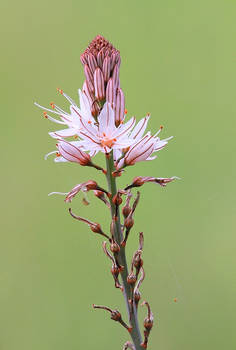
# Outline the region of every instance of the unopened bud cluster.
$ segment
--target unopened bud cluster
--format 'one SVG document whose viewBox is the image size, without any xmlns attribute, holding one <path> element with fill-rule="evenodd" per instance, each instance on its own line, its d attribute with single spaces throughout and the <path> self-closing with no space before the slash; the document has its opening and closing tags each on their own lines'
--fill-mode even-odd
<svg viewBox="0 0 236 350">
<path fill-rule="evenodd" d="M 115 112 L 115 119 L 117 127 L 121 123 L 124 118 L 125 110 L 125 97 L 120 85 L 119 73 L 121 60 L 119 51 L 112 46 L 104 37 L 98 35 L 90 44 L 81 56 L 81 61 L 84 67 L 84 71 L 86 79 L 83 86 L 83 90 L 87 97 L 90 103 L 91 112 L 94 117 L 97 117 L 104 102 L 106 101 L 110 103 Z"/>
</svg>

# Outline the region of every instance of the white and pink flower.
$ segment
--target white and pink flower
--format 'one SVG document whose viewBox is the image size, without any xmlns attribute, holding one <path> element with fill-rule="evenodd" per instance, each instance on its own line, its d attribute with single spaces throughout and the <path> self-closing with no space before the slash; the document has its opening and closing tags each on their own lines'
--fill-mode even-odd
<svg viewBox="0 0 236 350">
<path fill-rule="evenodd" d="M 120 101 L 117 105 L 124 116 L 117 125 L 117 119 L 116 112 L 110 102 L 106 102 L 95 119 L 91 113 L 91 100 L 87 97 L 88 92 L 79 90 L 80 104 L 80 109 L 72 99 L 61 90 L 58 91 L 70 102 L 70 113 L 66 112 L 52 102 L 52 109 L 48 109 L 36 104 L 38 106 L 44 110 L 45 117 L 53 122 L 67 126 L 67 128 L 49 133 L 50 136 L 58 140 L 57 148 L 59 152 L 54 151 L 47 154 L 46 158 L 52 154 L 56 154 L 55 162 L 75 162 L 81 165 L 87 165 L 91 162 L 91 158 L 99 152 L 108 153 L 113 152 L 117 170 L 124 168 L 125 166 L 132 165 L 138 162 L 155 159 L 156 157 L 153 153 L 158 151 L 164 147 L 168 142 L 169 138 L 162 140 L 157 136 L 162 128 L 153 136 L 149 132 L 144 135 L 150 115 L 148 115 L 140 120 L 135 127 L 135 119 L 133 116 L 128 122 L 124 122 L 125 115 L 124 106 Z M 51 117 L 48 112 L 56 114 L 60 118 L 56 119 Z M 66 138 L 74 137 L 78 141 L 65 141 Z M 97 94 L 103 95 L 102 91 Z"/>
</svg>

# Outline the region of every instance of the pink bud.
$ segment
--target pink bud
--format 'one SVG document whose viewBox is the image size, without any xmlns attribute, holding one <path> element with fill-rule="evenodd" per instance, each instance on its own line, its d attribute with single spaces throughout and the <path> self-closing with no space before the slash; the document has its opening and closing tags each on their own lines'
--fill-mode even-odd
<svg viewBox="0 0 236 350">
<path fill-rule="evenodd" d="M 88 87 L 91 92 L 94 92 L 93 77 L 92 73 L 88 65 L 85 65 L 84 67 L 84 71 L 85 75 L 88 85 Z"/>
<path fill-rule="evenodd" d="M 60 141 L 57 147 L 61 156 L 67 160 L 71 162 L 79 163 L 79 164 L 83 166 L 87 166 L 90 165 L 91 161 L 91 159 L 89 155 L 81 150 L 77 147 L 68 142 L 64 141 Z"/>
<path fill-rule="evenodd" d="M 104 56 L 105 58 L 104 54 L 105 48 L 103 48 L 98 52 L 97 57 L 97 61 L 100 68 L 102 69 L 103 66 Z"/>
<path fill-rule="evenodd" d="M 107 84 L 106 91 L 106 98 L 107 102 L 109 102 L 114 109 L 116 97 L 116 90 L 114 85 L 114 81 L 113 78 L 110 78 Z"/>
<path fill-rule="evenodd" d="M 83 86 L 83 91 L 86 96 L 88 99 L 90 107 L 92 106 L 94 99 L 94 97 L 92 93 L 91 92 L 91 91 L 88 86 L 88 82 L 89 81 L 85 80 Z"/>
<path fill-rule="evenodd" d="M 96 59 L 92 53 L 89 53 L 88 56 L 88 64 L 91 71 L 93 74 L 95 71 L 95 70 L 97 67 L 98 66 L 97 63 Z"/>
<path fill-rule="evenodd" d="M 102 68 L 105 82 L 107 82 L 109 80 L 110 76 L 110 70 L 111 72 L 110 65 L 111 61 L 110 57 L 107 56 L 107 58 L 106 56 L 103 62 L 103 66 Z"/>
<path fill-rule="evenodd" d="M 116 100 L 116 104 L 115 119 L 116 125 L 118 126 L 124 118 L 125 108 L 125 99 L 124 94 L 122 90 L 123 89 L 118 89 Z"/>
<path fill-rule="evenodd" d="M 105 96 L 105 92 L 104 81 L 103 74 L 100 68 L 96 68 L 94 75 L 94 81 L 95 93 L 95 97 L 100 101 L 104 100 Z"/>
<path fill-rule="evenodd" d="M 119 68 L 117 64 L 116 64 L 113 71 L 112 77 L 114 81 L 114 85 L 116 89 L 120 87 L 119 72 Z"/>
</svg>

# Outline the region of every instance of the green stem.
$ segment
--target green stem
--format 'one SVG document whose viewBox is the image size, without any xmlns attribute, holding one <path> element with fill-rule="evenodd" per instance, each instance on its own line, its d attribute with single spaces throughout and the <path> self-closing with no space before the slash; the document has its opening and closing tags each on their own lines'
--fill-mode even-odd
<svg viewBox="0 0 236 350">
<path fill-rule="evenodd" d="M 133 341 L 136 350 L 143 350 L 140 344 L 142 343 L 142 337 L 140 332 L 137 314 L 135 306 L 132 308 L 134 309 L 131 314 L 130 311 L 129 300 L 131 296 L 131 290 L 130 286 L 127 282 L 127 277 L 129 273 L 128 270 L 125 251 L 125 247 L 120 247 L 119 258 L 118 256 L 120 265 L 124 266 L 124 270 L 121 272 L 121 276 L 123 284 L 124 292 L 123 292 L 129 317 L 131 326 L 132 326 L 131 337 Z M 107 171 L 107 179 L 109 190 L 113 196 L 117 193 L 116 182 L 116 178 L 111 175 L 114 170 L 114 165 L 113 155 L 112 151 L 106 159 Z M 123 237 L 120 220 L 120 213 L 118 210 L 118 216 L 115 222 L 115 230 L 114 234 L 116 240 L 119 245 L 122 241 Z M 111 216 L 113 217 L 116 213 L 116 208 L 112 201 L 112 197 L 110 201 L 111 207 Z"/>
</svg>

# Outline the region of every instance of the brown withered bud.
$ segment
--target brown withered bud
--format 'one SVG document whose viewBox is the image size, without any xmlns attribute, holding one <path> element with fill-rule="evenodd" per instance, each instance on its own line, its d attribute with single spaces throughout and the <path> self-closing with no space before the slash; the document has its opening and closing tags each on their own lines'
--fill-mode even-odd
<svg viewBox="0 0 236 350">
<path fill-rule="evenodd" d="M 108 206 L 109 209 L 110 207 L 110 205 L 106 198 L 104 194 L 105 193 L 99 190 L 95 190 L 93 191 L 95 196 L 98 198 Z"/>
<path fill-rule="evenodd" d="M 137 251 L 136 251 L 133 257 L 132 265 L 133 263 L 133 265 L 136 269 L 136 276 L 138 276 L 140 269 L 143 265 L 143 261 L 141 257 L 142 253 L 143 252 L 139 250 Z"/>
<path fill-rule="evenodd" d="M 122 175 L 123 171 L 121 170 L 122 171 L 117 170 L 115 171 L 113 171 L 112 174 L 113 177 L 120 177 Z"/>
<path fill-rule="evenodd" d="M 143 265 L 143 261 L 141 257 L 142 256 L 142 252 L 143 248 L 144 240 L 143 232 L 140 232 L 139 235 L 139 247 L 137 251 L 134 254 L 132 261 L 133 266 L 136 268 L 136 276 L 138 276 L 140 270 Z"/>
<path fill-rule="evenodd" d="M 134 220 L 133 219 L 130 215 L 125 219 L 124 224 L 125 228 L 130 229 L 133 227 L 134 224 Z"/>
<path fill-rule="evenodd" d="M 127 218 L 130 213 L 132 209 L 130 205 L 130 201 L 132 197 L 132 194 L 130 190 L 129 190 L 126 198 L 126 202 L 125 205 L 122 209 L 122 213 L 125 219 L 126 218 Z"/>
<path fill-rule="evenodd" d="M 129 214 L 125 219 L 124 224 L 125 229 L 126 227 L 125 237 L 121 243 L 121 246 L 124 247 L 126 246 L 126 244 L 130 231 L 134 224 L 133 215 L 134 213 L 140 198 L 140 192 L 137 192 L 137 195 L 134 202 L 131 210 Z"/>
<path fill-rule="evenodd" d="M 143 281 L 145 277 L 145 273 L 143 267 L 141 267 L 141 275 L 134 289 L 134 299 L 136 306 L 137 309 L 138 305 L 138 304 L 141 298 L 141 294 L 139 289 L 141 284 Z"/>
<path fill-rule="evenodd" d="M 124 206 L 122 209 L 122 213 L 125 218 L 127 218 L 131 211 L 132 210 L 131 207 L 127 206 Z"/>
<path fill-rule="evenodd" d="M 147 347 L 149 335 L 151 330 L 153 326 L 153 315 L 151 311 L 150 306 L 148 302 L 144 301 L 141 305 L 146 305 L 148 310 L 148 314 L 146 318 L 144 320 L 144 329 L 145 327 L 144 334 L 144 340 L 141 346 L 146 349 Z"/>
<path fill-rule="evenodd" d="M 140 345 L 145 349 L 147 349 L 148 341 L 148 337 L 149 333 L 148 335 L 147 331 L 144 331 L 144 340 Z"/>
<path fill-rule="evenodd" d="M 153 319 L 153 314 L 152 314 L 150 306 L 148 302 L 144 301 L 142 304 L 142 306 L 146 305 L 147 307 L 148 314 L 146 318 L 144 320 L 144 326 L 146 330 L 150 332 L 151 328 L 152 330 L 153 325 L 154 317 Z"/>
<path fill-rule="evenodd" d="M 119 253 L 120 249 L 120 247 L 117 242 L 113 241 L 112 242 L 110 246 L 111 251 L 114 253 Z"/>
<path fill-rule="evenodd" d="M 123 320 L 119 311 L 117 310 L 113 310 L 105 306 L 101 306 L 95 305 L 93 303 L 93 308 L 98 309 L 103 309 L 110 312 L 111 316 L 111 319 L 115 321 L 120 323 L 123 327 L 127 329 L 129 333 L 132 331 L 132 327 L 129 327 Z"/>
<path fill-rule="evenodd" d="M 101 229 L 101 225 L 97 223 L 93 223 L 89 225 L 92 231 L 95 233 L 103 234 L 102 230 Z"/>
<path fill-rule="evenodd" d="M 104 243 L 102 244 L 104 252 L 112 262 L 112 265 L 111 272 L 113 276 L 115 283 L 115 287 L 121 289 L 121 291 L 123 291 L 123 287 L 122 286 L 119 282 L 118 277 L 121 270 L 119 264 L 118 266 L 115 257 L 113 257 L 107 249 L 106 244 L 106 242 L 102 242 Z"/>
<path fill-rule="evenodd" d="M 134 290 L 134 301 L 136 305 L 136 308 L 141 298 L 141 294 L 139 290 L 137 289 L 138 290 Z"/>
<path fill-rule="evenodd" d="M 111 272 L 114 277 L 114 278 L 118 278 L 120 272 L 119 268 L 115 265 L 113 264 L 111 268 Z"/>
<path fill-rule="evenodd" d="M 71 216 L 75 219 L 85 223 L 89 225 L 89 226 L 92 231 L 92 232 L 97 233 L 105 237 L 111 242 L 111 238 L 102 231 L 101 226 L 100 224 L 96 223 L 93 222 L 89 220 L 82 217 L 76 215 L 72 212 L 71 208 L 69 208 L 69 212 Z"/>
<path fill-rule="evenodd" d="M 127 283 L 133 286 L 134 286 L 137 280 L 137 279 L 136 275 L 132 272 L 127 276 Z"/>
<path fill-rule="evenodd" d="M 112 201 L 115 205 L 119 206 L 122 202 L 121 193 L 118 191 L 114 196 L 112 199 Z"/>
</svg>

